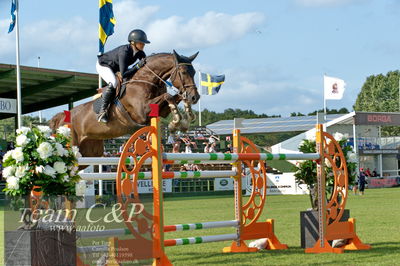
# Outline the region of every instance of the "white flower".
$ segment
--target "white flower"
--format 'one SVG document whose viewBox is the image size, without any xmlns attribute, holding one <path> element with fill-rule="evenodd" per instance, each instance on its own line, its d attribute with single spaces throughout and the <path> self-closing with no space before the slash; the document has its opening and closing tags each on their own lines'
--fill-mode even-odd
<svg viewBox="0 0 400 266">
<path fill-rule="evenodd" d="M 19 189 L 19 179 L 17 177 L 13 176 L 9 177 L 8 177 L 6 181 L 7 183 L 7 188 L 11 189 L 15 189 L 15 190 Z"/>
<path fill-rule="evenodd" d="M 22 162 L 24 159 L 24 155 L 22 149 L 22 147 L 19 147 L 15 148 L 12 152 L 12 158 L 14 158 L 18 164 L 19 161 L 20 162 Z"/>
<path fill-rule="evenodd" d="M 18 178 L 24 177 L 26 174 L 28 169 L 29 169 L 28 165 L 25 165 L 21 166 L 17 166 L 15 173 L 15 176 Z"/>
<path fill-rule="evenodd" d="M 67 170 L 67 168 L 64 162 L 55 162 L 53 166 L 55 171 L 61 174 L 66 172 Z"/>
<path fill-rule="evenodd" d="M 12 157 L 13 150 L 8 150 L 10 151 L 7 151 L 3 157 L 3 162 L 4 162 L 11 157 Z"/>
<path fill-rule="evenodd" d="M 4 178 L 10 177 L 14 175 L 15 171 L 16 170 L 14 166 L 7 166 L 9 167 L 5 167 L 2 172 L 3 176 L 4 177 L 6 177 Z"/>
<path fill-rule="evenodd" d="M 79 148 L 77 146 L 73 146 L 72 149 L 72 151 L 75 157 L 78 158 L 82 157 L 81 153 L 79 152 Z"/>
<path fill-rule="evenodd" d="M 357 162 L 357 156 L 356 154 L 352 152 L 348 152 L 347 154 L 348 158 L 348 162 Z"/>
<path fill-rule="evenodd" d="M 30 140 L 26 135 L 22 134 L 20 136 L 19 134 L 16 138 L 16 143 L 18 146 L 22 146 L 23 147 L 27 144 L 28 144 Z"/>
<path fill-rule="evenodd" d="M 51 135 L 52 131 L 50 128 L 51 127 L 45 126 L 37 126 L 37 127 L 41 133 L 42 132 L 46 137 L 49 137 Z"/>
<path fill-rule="evenodd" d="M 55 154 L 59 156 L 63 156 L 68 155 L 68 151 L 65 149 L 64 148 L 62 144 L 58 143 L 55 144 L 56 147 Z"/>
<path fill-rule="evenodd" d="M 43 173 L 44 170 L 44 166 L 40 165 L 35 167 L 35 172 L 38 173 Z"/>
<path fill-rule="evenodd" d="M 54 168 L 48 165 L 47 164 L 44 168 L 44 172 L 43 170 L 44 174 L 45 174 L 54 178 L 56 176 L 56 172 Z"/>
<path fill-rule="evenodd" d="M 69 182 L 70 180 L 69 176 L 68 175 L 64 175 L 63 178 L 64 183 L 65 182 Z"/>
<path fill-rule="evenodd" d="M 340 141 L 344 139 L 345 138 L 343 134 L 338 132 L 335 132 L 333 136 L 336 141 Z"/>
<path fill-rule="evenodd" d="M 46 159 L 50 156 L 51 156 L 53 152 L 53 148 L 51 144 L 47 142 L 42 142 L 37 149 L 37 151 L 39 154 L 41 159 Z"/>
<path fill-rule="evenodd" d="M 70 176 L 72 177 L 76 175 L 79 168 L 77 167 L 79 166 L 73 166 L 70 170 Z"/>
<path fill-rule="evenodd" d="M 70 135 L 70 128 L 63 126 L 62 126 L 57 129 L 57 133 L 58 133 L 65 136 L 65 137 L 69 137 Z"/>
<path fill-rule="evenodd" d="M 331 163 L 328 158 L 325 158 L 325 165 L 330 168 L 331 167 L 332 167 Z"/>
<path fill-rule="evenodd" d="M 27 135 L 29 131 L 30 133 L 31 129 L 27 127 L 22 127 L 18 129 L 17 128 L 16 133 L 19 134 Z"/>
</svg>

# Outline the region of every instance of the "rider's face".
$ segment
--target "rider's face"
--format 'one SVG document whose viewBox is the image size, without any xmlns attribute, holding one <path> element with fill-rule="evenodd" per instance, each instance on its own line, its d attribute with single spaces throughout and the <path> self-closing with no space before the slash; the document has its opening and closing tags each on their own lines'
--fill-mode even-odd
<svg viewBox="0 0 400 266">
<path fill-rule="evenodd" d="M 145 46 L 145 44 L 140 42 L 136 42 L 135 45 L 135 46 L 138 50 L 143 51 Z"/>
</svg>

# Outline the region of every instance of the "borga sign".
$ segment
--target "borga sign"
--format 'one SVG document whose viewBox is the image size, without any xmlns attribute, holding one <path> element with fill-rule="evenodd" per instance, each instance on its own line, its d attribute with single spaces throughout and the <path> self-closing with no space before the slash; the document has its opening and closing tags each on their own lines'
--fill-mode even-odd
<svg viewBox="0 0 400 266">
<path fill-rule="evenodd" d="M 15 115 L 17 107 L 16 106 L 16 99 L 2 98 L 0 98 L 0 113 L 14 113 Z"/>
</svg>

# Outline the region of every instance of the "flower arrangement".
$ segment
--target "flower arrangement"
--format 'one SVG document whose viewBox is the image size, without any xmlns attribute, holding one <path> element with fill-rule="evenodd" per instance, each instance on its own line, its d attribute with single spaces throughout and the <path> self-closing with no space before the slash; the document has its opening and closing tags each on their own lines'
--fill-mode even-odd
<svg viewBox="0 0 400 266">
<path fill-rule="evenodd" d="M 28 195 L 34 186 L 38 186 L 44 195 L 75 195 L 75 185 L 81 178 L 77 175 L 78 167 L 77 160 L 81 155 L 77 147 L 70 147 L 70 129 L 66 127 L 61 127 L 57 129 L 57 133 L 53 135 L 51 129 L 47 126 L 38 126 L 33 128 L 22 127 L 16 131 L 15 149 L 8 151 L 3 158 L 3 176 L 6 180 L 6 187 L 4 190 L 7 195 L 13 196 Z"/>
<path fill-rule="evenodd" d="M 310 192 L 310 197 L 311 205 L 314 210 L 317 210 L 318 203 L 317 202 L 317 165 L 315 161 L 307 160 L 299 163 L 295 166 L 295 173 L 296 181 L 300 184 L 306 184 Z M 340 146 L 346 159 L 347 167 L 348 172 L 349 184 L 353 183 L 356 177 L 357 171 L 356 173 L 357 164 L 356 166 L 357 159 L 356 155 L 353 151 L 353 148 L 347 144 L 348 140 L 348 136 L 340 133 L 336 132 L 333 136 Z M 305 139 L 300 143 L 298 148 L 300 152 L 307 153 L 316 153 L 316 144 L 315 137 L 310 137 L 309 139 Z M 327 190 L 326 188 L 327 193 L 331 192 L 334 182 L 333 177 L 332 166 L 329 160 L 325 159 L 325 171 Z"/>
</svg>

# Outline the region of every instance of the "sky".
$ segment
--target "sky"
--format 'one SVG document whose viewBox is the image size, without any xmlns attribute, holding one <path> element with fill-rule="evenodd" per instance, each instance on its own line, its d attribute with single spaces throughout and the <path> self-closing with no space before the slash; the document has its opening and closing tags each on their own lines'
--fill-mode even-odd
<svg viewBox="0 0 400 266">
<path fill-rule="evenodd" d="M 151 43 L 145 47 L 146 53 L 170 52 L 174 49 L 179 53 L 188 56 L 200 52 L 193 64 L 196 70 L 212 74 L 225 74 L 226 80 L 218 95 L 201 97 L 201 108 L 221 112 L 228 108 L 250 110 L 260 114 L 289 116 L 293 112 L 308 113 L 323 107 L 323 74 L 340 78 L 346 81 L 346 90 L 342 100 L 326 101 L 329 109 L 347 107 L 350 111 L 363 84 L 368 76 L 397 70 L 400 59 L 400 0 L 291 0 L 269 1 L 262 0 L 236 1 L 130 0 L 113 0 L 114 15 L 117 21 L 114 34 L 109 37 L 105 47 L 106 51 L 126 43 L 129 31 L 136 28 L 145 30 Z M 36 66 L 40 56 L 40 67 L 55 69 L 94 73 L 98 50 L 98 0 L 88 0 L 75 2 L 56 0 L 20 0 L 20 49 L 21 65 Z M 0 63 L 15 64 L 15 32 L 8 34 L 11 0 L 0 0 Z M 43 115 L 49 119 L 67 106 L 44 110 Z"/>
</svg>

